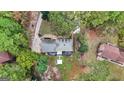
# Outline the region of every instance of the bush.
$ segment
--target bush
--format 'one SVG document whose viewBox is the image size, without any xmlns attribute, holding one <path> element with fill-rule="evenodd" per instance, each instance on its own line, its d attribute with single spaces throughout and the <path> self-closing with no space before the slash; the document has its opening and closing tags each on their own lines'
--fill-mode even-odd
<svg viewBox="0 0 124 93">
<path fill-rule="evenodd" d="M 14 64 L 4 64 L 6 65 L 1 65 L 0 70 L 0 79 L 7 80 L 14 80 L 19 81 L 20 80 L 24 80 L 28 78 L 27 76 L 28 76 L 26 71 L 24 71 L 26 70 L 22 68 L 18 65 Z"/>
<path fill-rule="evenodd" d="M 46 71 L 48 62 L 47 57 L 43 56 L 40 56 L 37 60 L 36 70 L 40 73 L 44 73 L 42 72 Z"/>
<path fill-rule="evenodd" d="M 118 45 L 123 48 L 124 48 L 124 30 L 120 30 L 118 33 L 118 38 L 119 36 L 118 40 L 119 38 L 118 42 Z"/>
<path fill-rule="evenodd" d="M 83 35 L 79 34 L 78 37 L 78 41 L 80 42 L 80 46 L 78 50 L 79 52 L 84 53 L 88 51 L 88 46 L 87 41 L 85 35 Z"/>
</svg>

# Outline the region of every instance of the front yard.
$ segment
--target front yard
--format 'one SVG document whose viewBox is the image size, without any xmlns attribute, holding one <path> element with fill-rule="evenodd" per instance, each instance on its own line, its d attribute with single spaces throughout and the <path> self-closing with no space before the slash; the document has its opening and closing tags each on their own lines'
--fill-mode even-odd
<svg viewBox="0 0 124 93">
<path fill-rule="evenodd" d="M 68 57 L 66 56 L 61 57 L 61 58 L 63 62 L 63 63 L 58 65 L 55 63 L 57 59 L 58 58 L 54 56 L 50 56 L 49 59 L 49 65 L 53 66 L 54 68 L 56 65 L 56 68 L 57 66 L 61 74 L 61 80 L 67 81 L 68 80 L 79 80 L 79 77 L 81 74 L 89 72 L 89 68 L 87 66 L 83 65 L 81 61 L 80 60 L 79 54 L 75 54 L 73 55 Z"/>
</svg>

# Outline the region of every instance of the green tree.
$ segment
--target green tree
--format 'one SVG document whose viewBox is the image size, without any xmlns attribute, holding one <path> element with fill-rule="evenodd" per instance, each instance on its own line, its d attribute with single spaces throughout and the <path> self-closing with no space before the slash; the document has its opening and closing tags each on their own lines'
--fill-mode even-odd
<svg viewBox="0 0 124 93">
<path fill-rule="evenodd" d="M 88 51 L 88 46 L 86 44 L 82 44 L 82 42 L 79 48 L 79 51 L 82 53 L 84 53 Z"/>
<path fill-rule="evenodd" d="M 6 11 L 0 11 L 0 17 L 7 17 L 11 18 L 12 16 L 12 12 Z"/>
<path fill-rule="evenodd" d="M 30 70 L 34 62 L 36 62 L 37 58 L 38 60 L 38 55 L 37 54 L 32 52 L 29 50 L 25 50 L 21 51 L 21 52 L 18 56 L 16 60 L 16 61 L 21 67 L 26 69 L 29 70 Z"/>
<path fill-rule="evenodd" d="M 24 33 L 24 31 L 20 25 L 18 23 L 11 19 L 10 18 L 0 17 L 0 38 L 1 36 L 0 45 L 0 51 L 7 51 L 13 54 L 14 55 L 18 55 L 20 50 L 20 48 L 21 48 L 23 47 L 21 46 L 26 47 L 28 46 L 28 42 Z"/>
<path fill-rule="evenodd" d="M 15 81 L 20 80 L 24 80 L 28 78 L 27 76 L 29 76 L 27 74 L 29 73 L 26 73 L 25 69 L 21 68 L 19 65 L 13 64 L 6 64 L 4 65 L 0 65 L 0 79 L 3 80 L 1 79 L 6 80 L 17 80 Z"/>
<path fill-rule="evenodd" d="M 49 15 L 49 20 L 51 23 L 52 27 L 51 27 L 53 32 L 56 32 L 58 36 L 59 35 L 66 36 L 66 35 L 70 35 L 70 32 L 73 31 L 78 24 L 79 20 L 78 19 L 78 23 L 77 20 L 73 20 L 75 19 L 74 12 L 60 12 L 56 11 L 58 12 L 50 12 Z"/>
<path fill-rule="evenodd" d="M 47 67 L 48 60 L 47 62 L 47 57 L 43 56 L 40 56 L 37 60 L 36 70 L 41 73 L 44 73 L 42 72 L 46 71 Z"/>
<path fill-rule="evenodd" d="M 8 64 L 1 65 L 0 74 L 0 78 L 7 78 L 9 80 L 26 80 L 26 79 L 31 77 L 31 68 L 34 62 L 38 62 L 36 61 L 40 58 L 41 61 L 40 55 L 41 57 L 42 55 L 37 54 L 33 52 L 32 53 L 30 49 L 29 51 L 28 44 L 27 33 L 26 33 L 20 24 L 7 14 L 2 12 L 0 12 L 0 38 L 1 36 L 0 41 L 0 52 L 2 51 L 6 51 L 10 53 L 16 57 L 16 62 L 11 64 L 12 63 Z M 42 72 L 45 71 L 45 68 L 47 64 L 47 63 L 45 63 L 43 64 L 42 68 L 43 68 Z M 45 64 L 46 64 L 45 66 L 44 64 Z"/>
<path fill-rule="evenodd" d="M 48 17 L 49 11 L 41 11 L 42 15 L 43 13 L 42 17 L 43 19 L 48 21 L 49 20 Z"/>
<path fill-rule="evenodd" d="M 116 11 L 103 11 L 105 12 L 101 11 L 103 12 L 99 11 L 94 11 L 96 12 L 90 11 L 91 12 L 87 11 L 89 12 L 81 12 L 81 23 L 83 27 L 92 29 L 93 28 L 99 28 L 103 31 L 109 31 L 107 32 L 116 31 L 120 31 L 118 30 L 123 29 L 124 19 L 124 12 Z"/>
<path fill-rule="evenodd" d="M 84 35 L 80 34 L 78 34 L 78 38 L 77 38 L 80 43 L 80 46 L 78 50 L 79 51 L 82 53 L 84 53 L 88 51 L 88 46 L 85 34 Z"/>
<path fill-rule="evenodd" d="M 20 64 L 20 67 L 24 68 L 22 69 L 30 70 L 33 65 L 38 64 L 36 66 L 36 70 L 41 73 L 44 73 L 42 72 L 46 71 L 48 62 L 47 61 L 47 57 L 42 55 L 37 54 L 28 50 L 24 50 L 26 51 L 21 51 L 21 52 L 17 58 L 16 62 L 17 62 L 19 66 Z"/>
<path fill-rule="evenodd" d="M 124 30 L 120 30 L 118 33 L 119 40 L 118 41 L 118 45 L 123 48 L 124 48 Z"/>
</svg>

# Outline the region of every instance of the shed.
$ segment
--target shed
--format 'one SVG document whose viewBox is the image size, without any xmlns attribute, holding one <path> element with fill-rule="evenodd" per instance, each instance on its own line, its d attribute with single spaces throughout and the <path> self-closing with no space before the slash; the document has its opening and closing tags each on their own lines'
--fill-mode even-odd
<svg viewBox="0 0 124 93">
<path fill-rule="evenodd" d="M 99 47 L 97 57 L 98 60 L 106 60 L 110 62 L 115 63 L 119 65 L 124 66 L 124 54 L 123 56 L 124 52 L 124 51 L 118 47 L 113 45 L 109 43 L 105 44 L 107 43 L 103 44 L 102 43 Z"/>
</svg>

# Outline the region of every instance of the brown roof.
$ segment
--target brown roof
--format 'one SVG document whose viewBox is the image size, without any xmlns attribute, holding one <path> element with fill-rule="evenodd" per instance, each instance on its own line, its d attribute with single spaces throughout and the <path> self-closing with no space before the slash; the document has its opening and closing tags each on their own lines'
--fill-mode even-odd
<svg viewBox="0 0 124 93">
<path fill-rule="evenodd" d="M 12 57 L 9 53 L 5 52 L 0 52 L 0 64 L 13 59 L 12 58 Z"/>
<path fill-rule="evenodd" d="M 57 36 L 50 34 L 46 34 L 41 37 L 43 38 L 48 38 L 53 39 L 57 39 Z"/>
<path fill-rule="evenodd" d="M 124 51 L 121 50 L 117 47 L 110 44 L 102 44 L 101 46 L 100 44 L 99 53 L 102 53 L 98 56 L 109 59 L 115 62 L 120 64 L 124 64 Z"/>
</svg>

